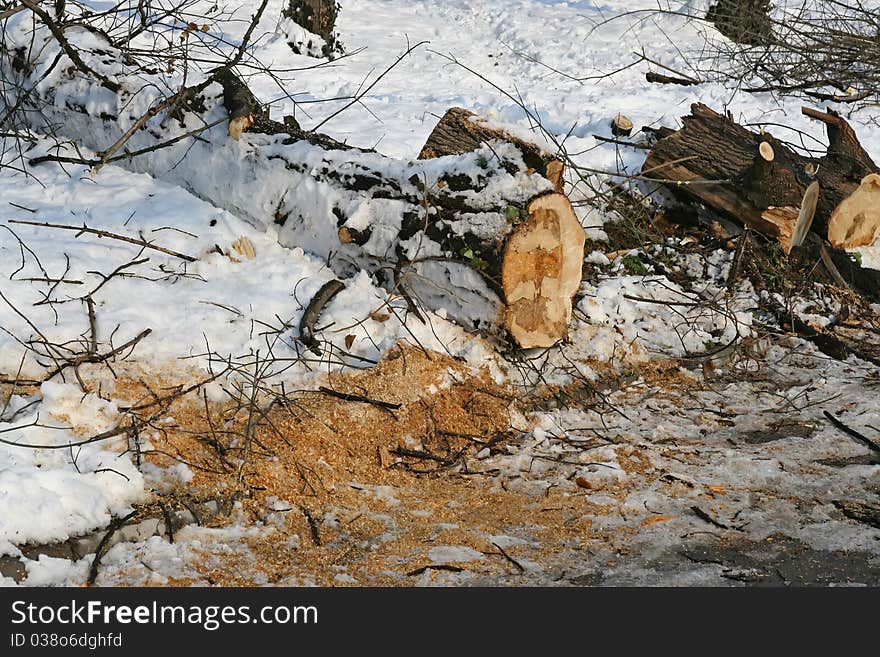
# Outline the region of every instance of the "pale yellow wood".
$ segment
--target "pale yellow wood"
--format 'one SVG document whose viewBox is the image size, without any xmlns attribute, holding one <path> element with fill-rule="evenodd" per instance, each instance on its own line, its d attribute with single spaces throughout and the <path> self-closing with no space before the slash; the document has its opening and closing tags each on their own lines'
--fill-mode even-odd
<svg viewBox="0 0 880 657">
<path fill-rule="evenodd" d="M 507 242 L 502 265 L 502 284 L 506 300 L 505 326 L 519 346 L 526 348 L 551 347 L 566 336 L 572 313 L 572 299 L 580 285 L 586 235 L 568 199 L 563 194 L 552 193 L 533 199 L 528 208 L 529 218 L 518 226 Z"/>
<path fill-rule="evenodd" d="M 828 240 L 834 247 L 844 249 L 872 245 L 880 239 L 880 174 L 870 174 L 863 179 L 857 190 L 839 204 L 832 214 L 828 226 Z"/>
</svg>

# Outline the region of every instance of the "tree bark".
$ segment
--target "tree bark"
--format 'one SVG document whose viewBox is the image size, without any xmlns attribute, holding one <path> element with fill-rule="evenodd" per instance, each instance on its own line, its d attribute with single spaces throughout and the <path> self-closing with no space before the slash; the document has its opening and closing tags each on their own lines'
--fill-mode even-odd
<svg viewBox="0 0 880 657">
<path fill-rule="evenodd" d="M 746 45 L 759 45 L 767 43 L 772 37 L 773 33 L 770 15 L 771 4 L 769 0 L 717 0 L 707 11 L 706 20 L 713 23 L 722 34 L 734 42 Z"/>
<path fill-rule="evenodd" d="M 837 207 L 857 189 L 866 175 L 877 172 L 877 167 L 859 143 L 850 125 L 832 110 L 824 113 L 804 107 L 803 114 L 826 123 L 830 144 L 825 155 L 817 159 L 801 156 L 768 133 L 755 133 L 701 104 L 694 104 L 681 129 L 660 139 L 650 152 L 643 166 L 644 176 L 672 182 L 675 193 L 697 200 L 770 237 L 778 239 L 786 252 L 797 245 L 798 222 L 806 221 L 810 204 L 815 203 L 811 228 L 825 237 L 828 233 L 829 219 Z"/>
</svg>

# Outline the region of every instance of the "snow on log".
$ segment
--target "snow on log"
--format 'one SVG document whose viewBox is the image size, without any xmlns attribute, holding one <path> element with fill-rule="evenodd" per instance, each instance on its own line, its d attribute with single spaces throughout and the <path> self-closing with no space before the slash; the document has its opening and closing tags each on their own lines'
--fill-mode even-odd
<svg viewBox="0 0 880 657">
<path fill-rule="evenodd" d="M 502 268 L 502 281 L 507 305 L 505 325 L 519 345 L 525 347 L 550 347 L 566 332 L 572 313 L 571 299 L 580 286 L 585 240 L 585 234 L 566 196 L 558 193 L 540 196 L 528 205 L 528 219 L 514 230 L 506 245 Z"/>
<path fill-rule="evenodd" d="M 777 239 L 786 253 L 801 242 L 810 227 L 824 236 L 829 230 L 829 219 L 840 203 L 854 193 L 865 176 L 879 170 L 859 143 L 850 125 L 832 110 L 824 113 L 804 107 L 803 114 L 826 123 L 829 144 L 826 154 L 815 160 L 798 154 L 766 132 L 755 133 L 701 104 L 691 106 L 691 115 L 683 118 L 683 127 L 659 140 L 649 154 L 643 166 L 644 176 L 667 181 L 676 193 L 697 200 L 769 237 Z"/>
<path fill-rule="evenodd" d="M 513 339 L 523 339 L 521 346 L 547 345 L 564 337 L 574 292 L 573 271 L 579 272 L 583 254 L 583 232 L 565 197 L 554 193 L 554 185 L 530 164 L 520 145 L 501 140 L 468 153 L 415 161 L 395 159 L 340 143 L 324 135 L 304 132 L 291 122 L 276 122 L 256 110 L 260 104 L 231 71 L 217 72 L 171 102 L 158 91 L 169 86 L 143 71 L 127 76 L 125 60 L 119 51 L 102 43 L 100 59 L 83 46 L 79 52 L 120 90 L 108 89 L 103 80 L 52 62 L 60 52 L 47 30 L 33 31 L 31 21 L 23 21 L 19 31 L 7 28 L 7 38 L 45 39 L 46 47 L 33 49 L 40 57 L 21 66 L 21 89 L 35 88 L 22 102 L 38 111 L 28 112 L 36 129 L 52 129 L 95 152 L 97 158 L 84 162 L 98 169 L 109 161 L 180 185 L 209 202 L 270 231 L 286 246 L 298 247 L 327 261 L 341 280 L 365 270 L 388 289 L 421 302 L 427 308 L 450 315 L 467 327 L 492 332 L 514 325 Z M 508 308 L 502 283 L 506 254 L 515 252 L 518 263 L 531 257 L 521 247 L 506 249 L 508 241 L 533 223 L 569 242 L 560 253 L 552 243 L 536 240 L 531 269 L 546 273 L 534 281 L 540 292 L 532 302 L 547 309 L 545 325 L 523 319 L 520 307 Z M 242 134 L 223 124 L 243 116 Z M 122 150 L 109 150 L 127 131 L 132 133 Z M 61 152 L 61 161 L 81 162 L 75 151 Z M 544 264 L 552 251 L 556 269 Z M 16 51 L 11 42 L 0 57 Z M 82 34 L 71 30 L 72 41 Z"/>
<path fill-rule="evenodd" d="M 491 126 L 487 120 L 465 109 L 456 107 L 448 110 L 435 127 L 419 154 L 418 159 L 429 159 L 443 156 L 469 153 L 495 141 L 504 141 L 515 145 L 520 151 L 526 165 L 551 181 L 557 192 L 563 192 L 563 182 L 564 166 L 563 162 L 545 149 L 531 142 L 518 137 L 503 129 Z"/>
</svg>

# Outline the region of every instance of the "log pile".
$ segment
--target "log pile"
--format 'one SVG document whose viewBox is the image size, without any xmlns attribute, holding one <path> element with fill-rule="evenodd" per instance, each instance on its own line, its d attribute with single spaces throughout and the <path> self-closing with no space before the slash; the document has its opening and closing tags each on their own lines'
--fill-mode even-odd
<svg viewBox="0 0 880 657">
<path fill-rule="evenodd" d="M 804 108 L 804 114 L 825 124 L 829 143 L 826 154 L 819 158 L 810 158 L 797 153 L 767 132 L 753 132 L 702 104 L 694 104 L 681 129 L 664 135 L 649 153 L 643 167 L 644 176 L 669 182 L 678 195 L 695 200 L 769 237 L 777 239 L 786 253 L 802 243 L 810 228 L 839 249 L 871 244 L 880 236 L 880 179 L 878 167 L 861 145 L 849 123 L 833 110 L 825 112 Z"/>
</svg>

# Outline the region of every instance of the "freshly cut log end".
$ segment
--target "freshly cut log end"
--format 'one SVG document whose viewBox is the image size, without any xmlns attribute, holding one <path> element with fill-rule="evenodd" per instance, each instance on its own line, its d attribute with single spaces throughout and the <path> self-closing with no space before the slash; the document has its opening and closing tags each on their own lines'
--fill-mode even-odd
<svg viewBox="0 0 880 657">
<path fill-rule="evenodd" d="M 880 237 L 880 174 L 870 174 L 861 181 L 860 186 L 848 197 L 841 202 L 833 212 L 828 224 L 828 240 L 836 248 L 845 249 L 873 245 Z"/>
<path fill-rule="evenodd" d="M 572 298 L 580 286 L 585 240 L 585 233 L 568 199 L 563 194 L 551 193 L 534 199 L 528 206 L 528 219 L 517 227 L 506 243 L 502 266 L 502 285 L 506 301 L 505 326 L 517 343 L 523 348 L 544 348 L 552 346 L 565 337 L 572 313 Z"/>
<path fill-rule="evenodd" d="M 627 117 L 621 114 L 617 114 L 611 122 L 611 126 L 612 134 L 619 137 L 622 136 L 630 136 L 634 126 L 632 121 Z"/>
<path fill-rule="evenodd" d="M 772 162 L 775 158 L 775 153 L 770 143 L 765 141 L 762 141 L 759 147 L 759 152 L 761 156 L 764 160 L 768 162 Z"/>
</svg>

